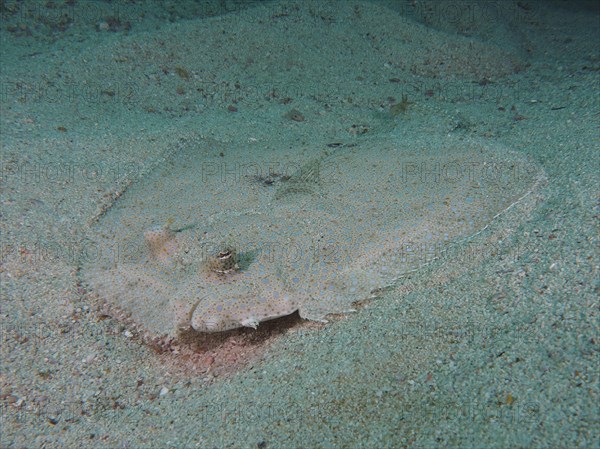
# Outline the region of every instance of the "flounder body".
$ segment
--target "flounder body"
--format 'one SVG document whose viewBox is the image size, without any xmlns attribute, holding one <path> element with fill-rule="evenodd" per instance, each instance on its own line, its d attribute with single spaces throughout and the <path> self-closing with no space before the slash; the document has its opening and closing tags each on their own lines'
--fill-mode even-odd
<svg viewBox="0 0 600 449">
<path fill-rule="evenodd" d="M 91 226 L 80 268 L 81 281 L 95 292 L 119 316 L 125 316 L 150 336 L 175 338 L 182 331 L 216 332 L 241 327 L 256 327 L 258 323 L 298 311 L 304 319 L 324 321 L 328 314 L 352 311 L 353 303 L 367 298 L 379 289 L 397 282 L 402 276 L 429 262 L 444 248 L 477 233 L 502 212 L 534 189 L 542 174 L 539 168 L 519 155 L 504 149 L 488 149 L 476 141 L 449 141 L 445 149 L 408 148 L 400 142 L 384 137 L 360 140 L 333 148 L 273 150 L 221 143 L 200 137 L 187 141 L 162 164 L 132 186 Z"/>
</svg>

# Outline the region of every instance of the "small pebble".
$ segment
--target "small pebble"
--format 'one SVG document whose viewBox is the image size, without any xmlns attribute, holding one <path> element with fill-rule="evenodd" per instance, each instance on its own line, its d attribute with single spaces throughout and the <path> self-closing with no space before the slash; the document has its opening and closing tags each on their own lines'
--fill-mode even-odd
<svg viewBox="0 0 600 449">
<path fill-rule="evenodd" d="M 297 122 L 303 122 L 305 119 L 302 113 L 296 109 L 293 109 L 288 112 L 285 116 L 290 119 Z"/>
</svg>

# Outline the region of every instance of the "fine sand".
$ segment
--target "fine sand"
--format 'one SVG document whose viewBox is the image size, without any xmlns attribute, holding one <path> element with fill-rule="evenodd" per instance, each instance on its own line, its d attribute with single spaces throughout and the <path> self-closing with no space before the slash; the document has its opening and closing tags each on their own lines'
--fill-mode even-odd
<svg viewBox="0 0 600 449">
<path fill-rule="evenodd" d="M 243 2 L 239 1 L 163 2 L 0 1 L 1 22 L 0 311 L 0 448 L 510 448 L 599 447 L 598 371 L 598 220 L 600 212 L 599 10 L 594 2 L 528 1 L 353 1 Z M 301 321 L 296 315 L 249 329 L 161 348 L 144 344 L 130 324 L 101 314 L 95 296 L 78 281 L 81 240 L 95 220 L 127 187 L 176 154 L 182 142 L 205 139 L 260 148 L 314 148 L 324 142 L 350 144 L 374 136 L 388 136 L 414 148 L 441 150 L 462 139 L 492 148 L 507 148 L 540 167 L 544 174 L 528 197 L 495 220 L 464 247 L 428 263 L 373 299 L 359 303 L 357 313 L 333 317 L 327 325 Z"/>
</svg>

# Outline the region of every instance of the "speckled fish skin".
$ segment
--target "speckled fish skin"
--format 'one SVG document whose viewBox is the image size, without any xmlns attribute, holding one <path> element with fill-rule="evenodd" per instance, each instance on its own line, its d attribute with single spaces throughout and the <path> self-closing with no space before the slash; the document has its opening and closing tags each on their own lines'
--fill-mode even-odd
<svg viewBox="0 0 600 449">
<path fill-rule="evenodd" d="M 425 262 L 419 251 L 470 237 L 491 222 L 497 215 L 529 192 L 542 175 L 538 167 L 506 149 L 490 150 L 476 141 L 450 141 L 444 150 L 414 149 L 388 138 L 369 138 L 335 149 L 323 147 L 301 154 L 296 147 L 285 152 L 223 143 L 199 137 L 186 142 L 173 157 L 131 187 L 91 226 L 87 243 L 94 246 L 96 257 L 81 261 L 80 279 L 120 316 L 124 315 L 150 336 L 176 338 L 181 331 L 218 332 L 241 327 L 256 327 L 262 322 L 298 311 L 304 319 L 324 321 L 328 314 L 352 311 L 354 302 L 369 298 L 377 289 L 390 285 Z M 502 176 L 489 177 L 483 169 L 495 166 L 505 168 Z M 272 171 L 269 161 L 280 160 L 279 171 Z M 518 175 L 506 168 L 519 166 Z M 230 259 L 229 249 L 237 260 Z"/>
</svg>

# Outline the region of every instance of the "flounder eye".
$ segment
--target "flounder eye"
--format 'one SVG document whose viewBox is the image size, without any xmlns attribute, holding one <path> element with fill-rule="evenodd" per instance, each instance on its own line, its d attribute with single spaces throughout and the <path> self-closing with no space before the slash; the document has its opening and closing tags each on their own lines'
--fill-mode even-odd
<svg viewBox="0 0 600 449">
<path fill-rule="evenodd" d="M 210 272 L 216 273 L 222 275 L 233 273 L 239 270 L 237 250 L 230 248 L 225 248 L 207 259 L 206 265 Z"/>
<path fill-rule="evenodd" d="M 217 257 L 221 260 L 226 260 L 232 258 L 232 254 L 231 251 L 220 251 Z"/>
</svg>

